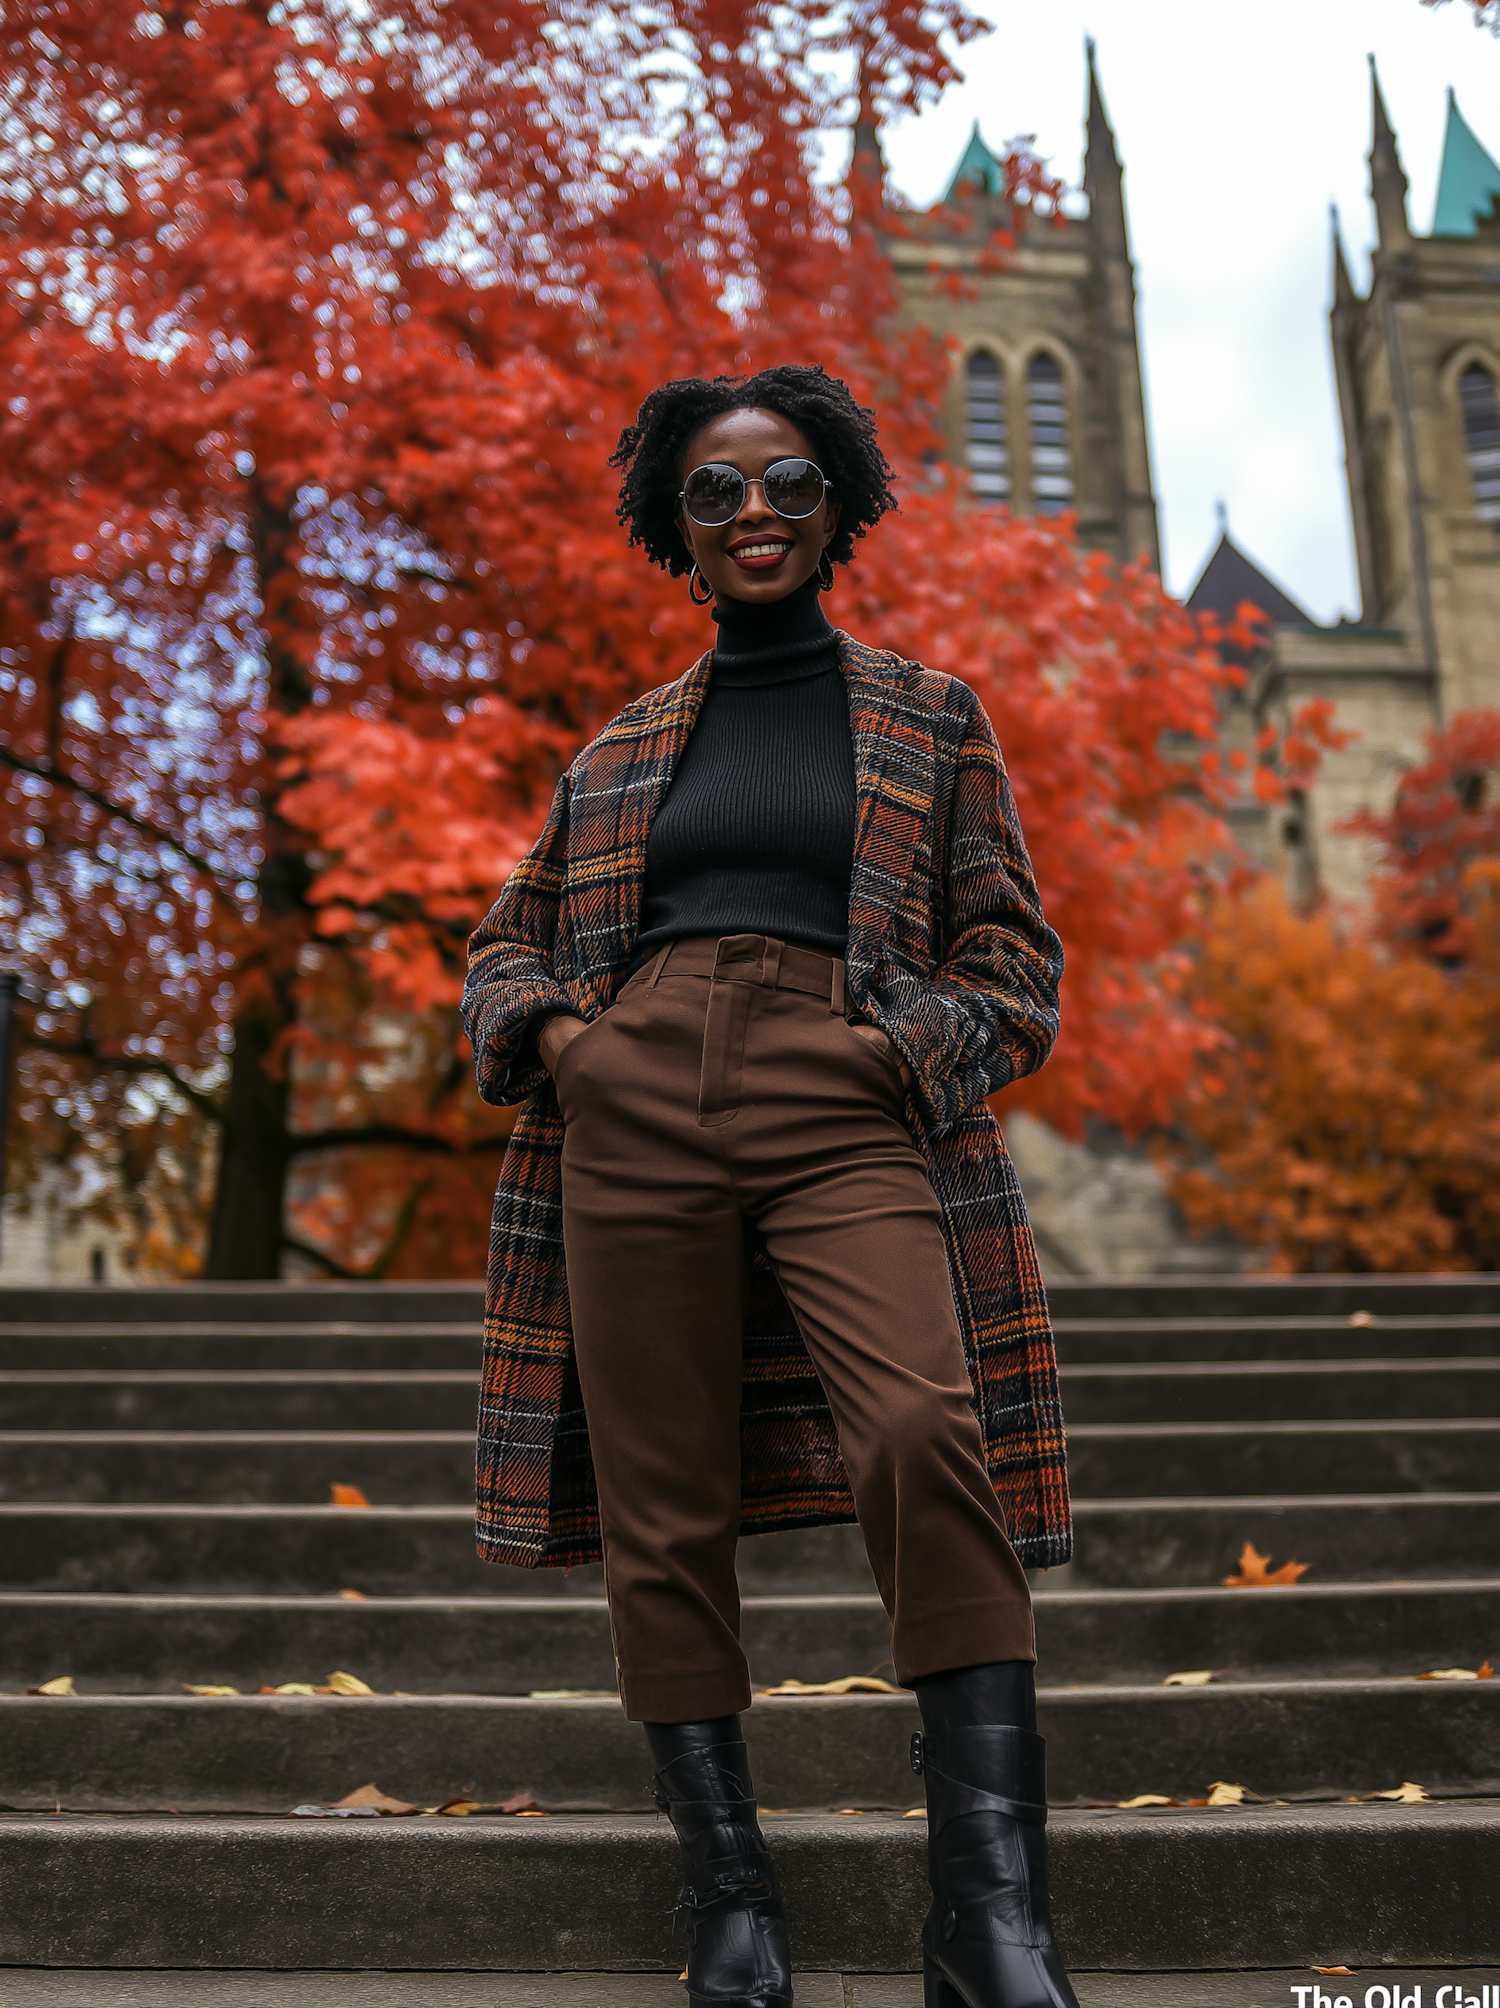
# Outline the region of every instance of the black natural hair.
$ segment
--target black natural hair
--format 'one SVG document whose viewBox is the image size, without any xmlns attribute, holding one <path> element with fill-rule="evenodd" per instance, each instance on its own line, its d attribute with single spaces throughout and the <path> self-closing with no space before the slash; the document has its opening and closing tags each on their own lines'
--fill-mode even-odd
<svg viewBox="0 0 1500 2008">
<path fill-rule="evenodd" d="M 617 516 L 650 560 L 677 577 L 690 571 L 693 559 L 677 526 L 685 449 L 694 434 L 714 418 L 738 409 L 766 409 L 795 423 L 807 437 L 840 509 L 838 528 L 826 551 L 833 563 L 845 562 L 853 556 L 854 540 L 896 505 L 892 472 L 880 448 L 873 413 L 858 404 L 845 383 L 816 366 L 786 364 L 746 377 L 691 378 L 669 382 L 650 393 L 639 409 L 635 424 L 624 429 L 609 464 L 623 470 Z"/>
</svg>

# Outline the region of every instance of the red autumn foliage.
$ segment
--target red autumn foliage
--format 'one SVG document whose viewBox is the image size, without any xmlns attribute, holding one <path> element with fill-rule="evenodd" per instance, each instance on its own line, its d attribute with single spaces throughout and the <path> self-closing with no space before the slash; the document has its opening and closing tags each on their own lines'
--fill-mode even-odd
<svg viewBox="0 0 1500 2008">
<path fill-rule="evenodd" d="M 1445 870 L 1424 878 L 1421 857 L 1395 845 L 1402 831 L 1427 830 L 1435 755 L 1387 818 L 1361 819 L 1391 843 L 1377 876 L 1376 924 L 1323 907 L 1299 914 L 1271 882 L 1216 904 L 1192 982 L 1193 1001 L 1223 1041 L 1196 1078 L 1178 1119 L 1196 1148 L 1177 1147 L 1172 1189 L 1191 1227 L 1240 1234 L 1257 1260 L 1276 1270 L 1361 1271 L 1485 1270 L 1500 1267 L 1500 843 L 1465 862 L 1466 844 L 1444 842 Z M 1409 918 L 1433 913 L 1460 915 L 1462 926 L 1445 918 L 1441 943 L 1462 946 L 1463 959 L 1434 957 L 1428 937 Z M 1457 723 L 1438 745 L 1474 742 Z"/>
<path fill-rule="evenodd" d="M 539 6 L 393 0 L 372 27 L 332 0 L 282 14 L 213 1 L 159 12 L 26 0 L 6 12 L 3 156 L 13 225 L 1 249 L 0 760 L 10 769 L 0 829 L 0 921 L 27 977 L 26 1142 L 62 1158 L 90 1144 L 120 1179 L 120 1137 L 134 1137 L 157 1260 L 182 1262 L 208 1197 L 201 1175 L 164 1201 L 194 1124 L 223 1134 L 208 1272 L 274 1274 L 286 1239 L 337 1272 L 477 1274 L 502 1119 L 475 1101 L 452 1015 L 467 933 L 534 832 L 560 764 L 630 695 L 681 672 L 709 637 L 705 616 L 622 544 L 606 457 L 646 388 L 674 374 L 741 371 L 788 356 L 824 362 L 878 408 L 904 509 L 840 581 L 831 612 L 853 631 L 969 677 L 996 715 L 1050 910 L 1070 953 L 1064 1042 L 1025 1100 L 1071 1129 L 1091 1113 L 1135 1128 L 1164 1114 L 1211 1035 L 1181 1002 L 1198 888 L 1226 841 L 1206 805 L 1220 668 L 1152 575 L 1083 553 L 1071 529 L 977 510 L 923 473 L 948 364 L 938 343 L 892 329 L 893 279 L 873 237 L 870 161 L 831 190 L 812 174 L 817 132 L 853 114 L 833 55 L 858 59 L 864 102 L 891 111 L 947 80 L 939 33 L 975 31 L 959 0 L 917 11 L 734 4 L 563 21 Z M 1019 228 L 1047 181 L 1035 161 L 1015 168 Z"/>
<path fill-rule="evenodd" d="M 1392 808 L 1385 814 L 1369 811 L 1349 819 L 1347 827 L 1374 840 L 1381 858 L 1370 882 L 1378 934 L 1395 950 L 1418 953 L 1450 968 L 1469 962 L 1475 951 L 1475 916 L 1467 876 L 1473 864 L 1500 858 L 1500 711 L 1483 709 L 1456 715 L 1445 728 L 1428 733 L 1428 759 L 1403 773 Z"/>
</svg>

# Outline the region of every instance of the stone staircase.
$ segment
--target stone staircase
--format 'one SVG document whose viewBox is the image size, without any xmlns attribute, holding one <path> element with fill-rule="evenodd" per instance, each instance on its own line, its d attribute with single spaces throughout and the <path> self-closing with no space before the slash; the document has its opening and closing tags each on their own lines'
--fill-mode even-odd
<svg viewBox="0 0 1500 2008">
<path fill-rule="evenodd" d="M 675 1845 L 644 1797 L 644 1742 L 619 1713 L 600 1571 L 496 1571 L 473 1558 L 470 1505 L 480 1294 L 468 1285 L 0 1291 L 0 1891 L 0 1968 L 366 1969 L 675 1974 L 682 1958 L 665 1916 L 676 1890 Z M 1427 1670 L 1500 1662 L 1500 1277 L 1070 1282 L 1053 1290 L 1077 1508 L 1078 1560 L 1036 1580 L 1058 1934 L 1079 1972 L 1457 1966 L 1500 1962 L 1500 1680 L 1417 1680 Z M 747 1729 L 803 1969 L 827 1975 L 907 1971 L 926 1899 L 920 1786 L 907 1767 L 910 1697 L 758 1698 Z M 748 1541 L 741 1550 L 747 1646 L 758 1685 L 889 1670 L 889 1636 L 855 1529 L 837 1527 Z M 294 1804 L 329 1803 L 367 1782 L 426 1807 L 457 1795 L 492 1804 L 527 1786 L 550 1817 L 286 1819 Z M 1273 1561 L 1309 1564 L 1295 1588 L 1221 1588 L 1247 1540 Z M 377 1691 L 355 1697 L 260 1694 L 283 1683 L 323 1684 L 338 1669 Z M 1219 1780 L 1248 1788 L 1242 1805 L 1196 1806 Z M 361 1488 L 369 1508 L 330 1506 L 333 1483 Z M 916 1983 L 886 1980 L 880 2003 L 916 2002 Z M 1428 1803 L 1370 1799 L 1412 1780 Z M 1212 1669 L 1207 1685 L 1163 1686 L 1168 1674 Z M 190 1696 L 183 1684 L 235 1686 L 237 1698 Z M 67 1674 L 72 1697 L 25 1692 Z M 1145 1793 L 1184 1803 L 1122 1810 Z"/>
</svg>

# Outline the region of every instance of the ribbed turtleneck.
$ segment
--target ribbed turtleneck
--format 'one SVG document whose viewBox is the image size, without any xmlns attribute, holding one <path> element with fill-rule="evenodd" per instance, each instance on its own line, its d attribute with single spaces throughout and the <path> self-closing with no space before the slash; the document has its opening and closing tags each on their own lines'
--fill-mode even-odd
<svg viewBox="0 0 1500 2008">
<path fill-rule="evenodd" d="M 782 600 L 759 605 L 726 599 L 713 610 L 719 633 L 703 707 L 649 832 L 639 949 L 647 952 L 683 935 L 761 933 L 844 955 L 856 806 L 853 756 L 846 687 L 838 665 L 837 636 L 824 617 L 815 576 Z"/>
</svg>

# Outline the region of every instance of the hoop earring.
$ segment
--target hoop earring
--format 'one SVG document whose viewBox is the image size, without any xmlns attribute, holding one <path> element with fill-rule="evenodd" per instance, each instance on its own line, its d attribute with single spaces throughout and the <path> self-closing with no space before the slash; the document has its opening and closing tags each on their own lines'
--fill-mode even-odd
<svg viewBox="0 0 1500 2008">
<path fill-rule="evenodd" d="M 825 549 L 821 556 L 817 574 L 821 590 L 827 592 L 833 589 L 835 582 L 835 576 L 831 559 Z"/>
<path fill-rule="evenodd" d="M 689 595 L 693 605 L 706 606 L 715 598 L 713 589 L 702 576 L 695 561 L 689 579 Z M 705 587 L 705 594 L 700 598 L 696 590 L 696 584 L 701 581 Z"/>
</svg>

